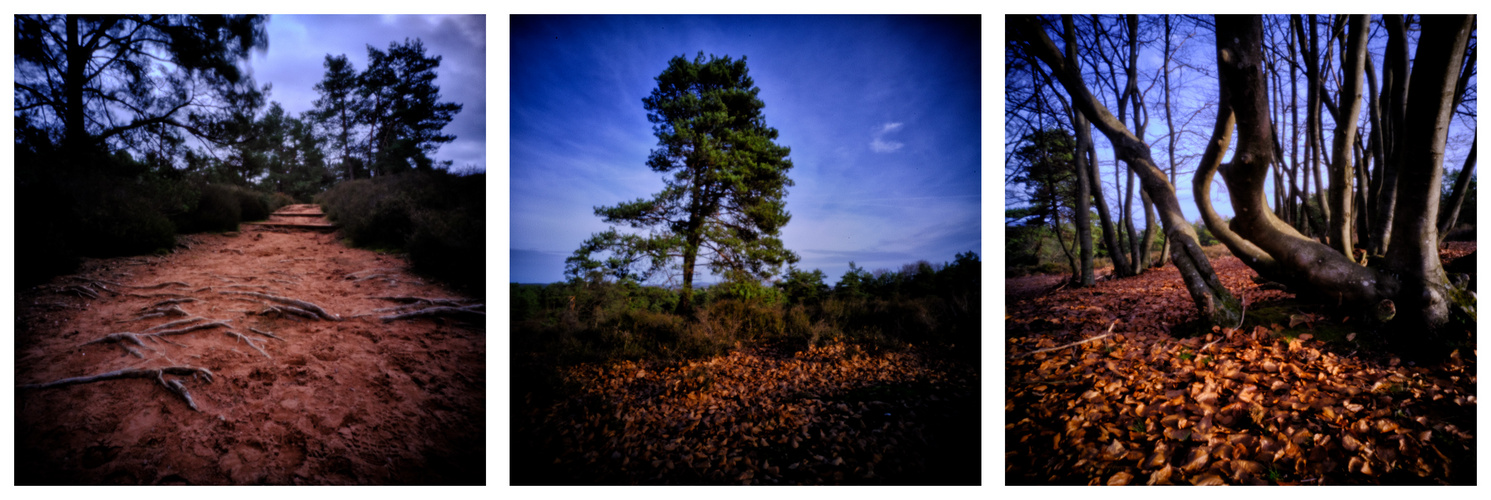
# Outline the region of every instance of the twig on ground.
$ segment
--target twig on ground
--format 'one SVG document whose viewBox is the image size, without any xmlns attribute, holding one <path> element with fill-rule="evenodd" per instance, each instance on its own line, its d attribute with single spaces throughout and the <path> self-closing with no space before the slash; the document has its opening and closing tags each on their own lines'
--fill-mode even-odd
<svg viewBox="0 0 1491 500">
<path fill-rule="evenodd" d="M 95 375 L 67 378 L 45 383 L 20 385 L 17 389 L 28 389 L 32 390 L 52 388 L 114 379 L 139 378 L 154 379 L 167 389 L 183 398 L 191 409 L 199 411 L 189 392 L 180 380 L 166 380 L 163 375 L 191 376 L 195 379 L 199 376 L 205 379 L 210 384 L 213 380 L 213 374 L 209 369 L 183 366 L 171 366 L 151 369 L 123 369 Z"/>
<path fill-rule="evenodd" d="M 458 314 L 463 313 L 470 314 L 485 315 L 485 313 L 474 309 L 484 307 L 483 303 L 463 307 L 435 306 L 406 313 L 384 316 L 379 319 L 385 322 L 423 316 L 453 314 Z"/>
<path fill-rule="evenodd" d="M 1015 358 L 1021 358 L 1030 356 L 1035 354 L 1040 353 L 1058 350 L 1098 340 L 1112 335 L 1112 330 L 1118 321 L 1115 319 L 1107 329 L 1107 333 L 1079 341 L 1060 346 L 1036 350 L 1016 355 Z"/>
<path fill-rule="evenodd" d="M 312 303 L 295 299 L 255 292 L 223 291 L 219 291 L 220 294 L 231 294 L 244 295 L 268 300 L 287 305 L 296 307 L 313 313 L 322 318 L 333 321 L 341 321 L 340 317 L 327 312 L 319 306 Z"/>
<path fill-rule="evenodd" d="M 262 354 L 267 358 L 272 359 L 272 357 L 258 345 L 255 344 L 255 340 L 233 331 L 223 332 L 229 336 L 234 337 L 242 341 Z M 259 342 L 263 342 L 261 339 Z"/>
</svg>

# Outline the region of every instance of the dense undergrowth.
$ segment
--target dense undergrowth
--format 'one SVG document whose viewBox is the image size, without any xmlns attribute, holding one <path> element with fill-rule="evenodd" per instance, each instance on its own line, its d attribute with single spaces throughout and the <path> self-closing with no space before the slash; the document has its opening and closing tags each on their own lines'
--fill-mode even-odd
<svg viewBox="0 0 1491 500">
<path fill-rule="evenodd" d="M 883 271 L 872 273 L 853 266 L 833 288 L 824 283 L 822 272 L 791 271 L 783 281 L 769 287 L 754 284 L 724 283 L 695 290 L 695 317 L 685 318 L 673 313 L 679 299 L 676 290 L 635 284 L 577 280 L 547 285 L 510 284 L 514 352 L 539 356 L 563 363 L 625 359 L 638 360 L 672 360 L 716 356 L 745 343 L 766 343 L 791 352 L 830 342 L 849 342 L 883 349 L 910 344 L 939 348 L 974 361 L 979 350 L 979 260 L 970 252 L 939 268 L 925 262 L 906 266 L 899 272 Z"/>
<path fill-rule="evenodd" d="M 316 197 L 315 201 L 323 207 L 329 218 L 340 225 L 342 233 L 356 246 L 407 253 L 416 270 L 451 284 L 474 296 L 485 297 L 485 174 L 458 175 L 439 170 L 408 172 L 396 175 L 341 182 Z"/>
<path fill-rule="evenodd" d="M 180 171 L 171 166 L 139 161 L 124 153 L 109 155 L 67 155 L 18 143 L 16 155 L 16 231 L 17 287 L 30 286 L 75 269 L 81 258 L 147 254 L 166 251 L 174 247 L 176 234 L 235 230 L 240 222 L 266 219 L 272 211 L 295 200 L 284 194 L 266 192 L 216 177 Z"/>
</svg>

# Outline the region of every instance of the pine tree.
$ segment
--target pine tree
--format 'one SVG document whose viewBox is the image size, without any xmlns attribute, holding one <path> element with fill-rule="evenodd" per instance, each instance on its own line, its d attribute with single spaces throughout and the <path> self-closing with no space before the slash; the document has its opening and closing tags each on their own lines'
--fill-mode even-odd
<svg viewBox="0 0 1491 500">
<path fill-rule="evenodd" d="M 702 52 L 692 61 L 678 55 L 656 79 L 658 86 L 643 102 L 659 142 L 646 163 L 653 171 L 673 174 L 664 178 L 665 188 L 650 199 L 643 198 L 609 207 L 596 207 L 596 213 L 609 223 L 624 223 L 635 229 L 650 229 L 648 236 L 619 237 L 614 229 L 596 235 L 568 260 L 567 274 L 579 278 L 602 267 L 591 254 L 606 249 L 632 263 L 650 256 L 650 267 L 638 275 L 644 279 L 681 261 L 682 290 L 678 311 L 688 317 L 693 307 L 692 287 L 696 264 L 702 258 L 713 273 L 738 282 L 758 282 L 778 273 L 783 263 L 796 263 L 799 257 L 783 247 L 778 235 L 791 216 L 785 209 L 786 188 L 794 184 L 786 174 L 792 167 L 789 148 L 776 145 L 777 130 L 766 125 L 758 89 L 748 73 L 746 58 L 711 57 L 706 61 Z"/>
</svg>

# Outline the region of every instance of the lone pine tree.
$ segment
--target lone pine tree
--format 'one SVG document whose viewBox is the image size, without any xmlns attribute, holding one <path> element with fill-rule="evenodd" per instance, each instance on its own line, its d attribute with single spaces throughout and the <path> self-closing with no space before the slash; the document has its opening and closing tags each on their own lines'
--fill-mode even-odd
<svg viewBox="0 0 1491 500">
<path fill-rule="evenodd" d="M 682 56 L 675 57 L 656 79 L 658 86 L 643 102 L 659 144 L 646 162 L 653 171 L 673 174 L 664 178 L 665 188 L 651 197 L 607 207 L 596 207 L 595 213 L 609 223 L 624 223 L 635 229 L 649 229 L 648 235 L 620 235 L 615 228 L 593 235 L 567 262 L 566 274 L 576 278 L 648 279 L 662 271 L 680 271 L 683 285 L 677 311 L 688 317 L 693 307 L 692 287 L 696 265 L 702 257 L 711 272 L 733 281 L 757 281 L 777 274 L 783 263 L 796 263 L 799 257 L 783 247 L 778 235 L 791 216 L 785 209 L 786 188 L 794 184 L 786 174 L 792 167 L 789 148 L 776 145 L 777 130 L 766 125 L 757 88 L 748 73 L 746 58 L 704 57 L 702 51 L 691 61 Z M 613 256 L 603 263 L 591 257 L 604 250 Z"/>
</svg>

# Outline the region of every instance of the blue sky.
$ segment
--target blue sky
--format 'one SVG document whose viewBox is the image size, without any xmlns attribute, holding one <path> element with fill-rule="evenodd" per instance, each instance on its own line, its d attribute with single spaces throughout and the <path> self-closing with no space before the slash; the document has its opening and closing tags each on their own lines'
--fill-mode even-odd
<svg viewBox="0 0 1491 500">
<path fill-rule="evenodd" d="M 563 281 L 563 261 L 590 235 L 608 228 L 592 209 L 650 196 L 663 188 L 662 176 L 644 163 L 657 142 L 641 104 L 672 57 L 698 54 L 745 57 L 763 103 L 766 123 L 780 132 L 777 143 L 791 148 L 794 182 L 785 201 L 793 218 L 780 234 L 785 246 L 800 255 L 799 269 L 822 269 L 832 285 L 853 262 L 866 269 L 893 268 L 920 260 L 948 263 L 957 253 L 981 249 L 980 21 L 978 17 L 855 16 L 515 16 L 511 22 L 510 280 L 523 283 Z"/>
<path fill-rule="evenodd" d="M 310 110 L 319 96 L 314 87 L 325 75 L 323 64 L 326 55 L 345 55 L 358 72 L 367 69 L 367 45 L 386 52 L 391 42 L 403 43 L 405 39 L 421 39 L 428 57 L 442 57 L 435 84 L 440 87 L 441 101 L 458 103 L 464 106 L 443 131 L 457 138 L 443 145 L 433 157 L 437 162 L 452 161 L 454 170 L 486 170 L 486 16 L 396 15 L 270 15 L 266 27 L 269 45 L 265 52 L 252 52 L 251 65 L 257 84 L 273 83 L 269 100 L 280 102 L 290 115 Z"/>
</svg>

